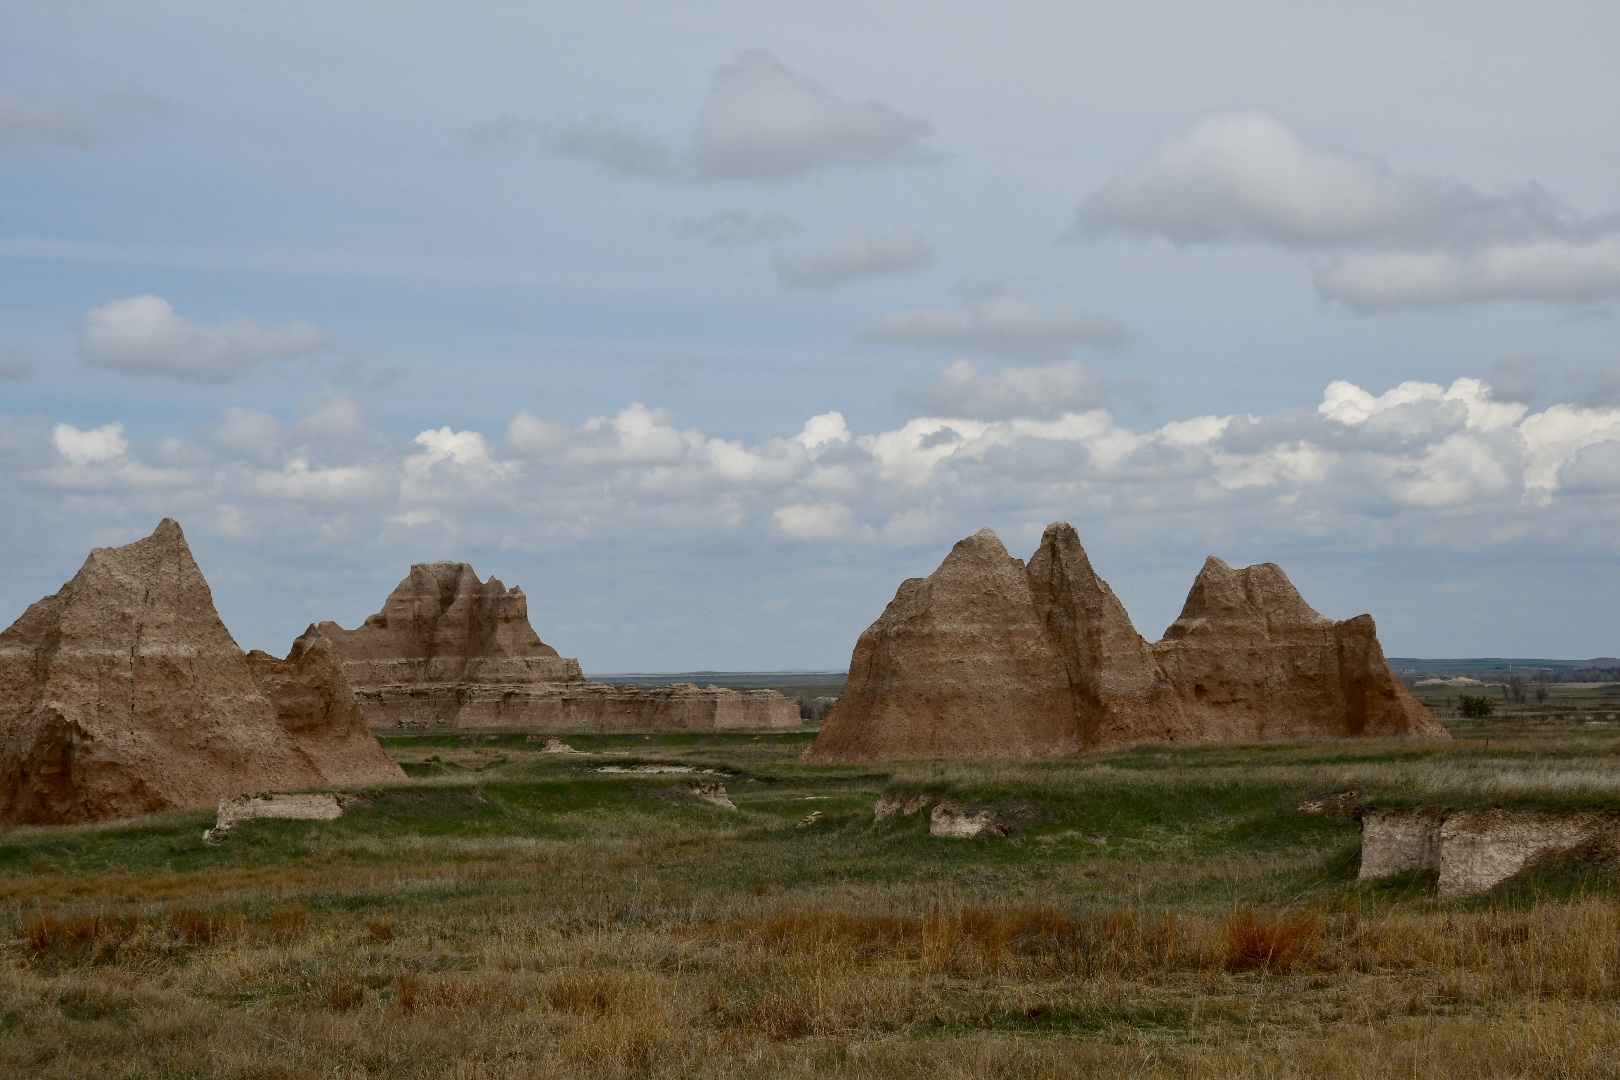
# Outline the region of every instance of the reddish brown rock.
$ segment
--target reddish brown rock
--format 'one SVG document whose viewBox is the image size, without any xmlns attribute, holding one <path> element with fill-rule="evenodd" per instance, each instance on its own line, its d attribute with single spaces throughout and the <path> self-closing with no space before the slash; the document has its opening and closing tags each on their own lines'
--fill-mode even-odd
<svg viewBox="0 0 1620 1080">
<path fill-rule="evenodd" d="M 36 603 L 0 635 L 0 822 L 46 824 L 88 821 L 215 804 L 222 798 L 263 790 L 320 786 L 325 778 L 257 691 L 245 656 L 218 617 L 208 586 L 177 523 L 166 518 L 149 538 L 122 547 L 94 549 L 76 576 L 55 594 Z"/>
<path fill-rule="evenodd" d="M 405 773 L 388 755 L 368 728 L 332 644 L 313 625 L 295 641 L 285 661 L 257 649 L 248 654 L 248 664 L 257 689 L 273 707 L 282 726 L 317 765 L 327 784 L 358 785 L 404 781 Z"/>
<path fill-rule="evenodd" d="M 948 757 L 1024 758 L 1153 742 L 1353 736 L 1445 736 L 1444 730 L 1388 670 L 1369 615 L 1336 623 L 1313 611 L 1273 563 L 1237 570 L 1211 558 L 1196 581 L 1181 617 L 1156 645 L 1141 639 L 1111 588 L 1094 572 L 1072 525 L 1050 525 L 1028 567 L 1010 557 L 989 529 L 959 543 L 931 577 L 906 581 L 881 617 L 860 637 L 852 657 L 849 680 L 806 758 L 816 762 Z"/>
<path fill-rule="evenodd" d="M 481 581 L 467 563 L 416 564 L 377 613 L 353 632 L 327 621 L 317 627 L 342 661 L 365 722 L 373 730 L 510 727 L 543 730 L 699 730 L 798 727 L 801 723 L 799 706 L 772 690 L 744 692 L 685 684 L 649 689 L 586 682 L 577 660 L 562 658 L 533 631 L 522 589 L 507 589 L 497 578 Z"/>
<path fill-rule="evenodd" d="M 880 618 L 859 637 L 851 661 L 849 678 L 806 758 L 815 761 L 866 761 L 905 758 L 1029 757 L 1076 752 L 1082 748 L 1082 732 L 1059 643 L 1042 622 L 1023 563 L 1009 555 L 993 531 L 986 529 L 956 544 L 937 570 L 927 578 L 906 580 Z"/>
<path fill-rule="evenodd" d="M 1277 565 L 1266 562 L 1238 570 L 1211 556 L 1197 577 L 1181 614 L 1152 649 L 1164 671 L 1178 689 L 1190 729 L 1200 739 L 1249 741 L 1338 736 L 1446 736 L 1443 728 L 1388 669 L 1369 614 L 1336 623 L 1312 609 Z"/>
</svg>

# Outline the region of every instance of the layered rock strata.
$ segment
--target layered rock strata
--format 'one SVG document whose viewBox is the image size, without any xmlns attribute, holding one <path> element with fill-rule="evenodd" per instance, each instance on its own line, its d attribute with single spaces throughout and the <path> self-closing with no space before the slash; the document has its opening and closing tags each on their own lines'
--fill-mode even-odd
<svg viewBox="0 0 1620 1080">
<path fill-rule="evenodd" d="M 38 601 L 0 635 L 0 822 L 46 824 L 80 822 L 209 805 L 242 793 L 327 784 L 317 760 L 284 728 L 253 680 L 247 660 L 216 613 L 211 593 L 177 523 L 166 518 L 148 538 L 122 547 L 94 549 L 76 576 L 55 594 Z"/>
<path fill-rule="evenodd" d="M 1094 571 L 1072 525 L 1050 525 L 1028 565 L 1012 557 L 988 528 L 958 543 L 932 576 L 905 581 L 881 617 L 860 636 L 852 656 L 849 680 L 806 758 L 813 761 L 868 761 L 910 758 L 1042 757 L 1152 742 L 1386 735 L 1446 736 L 1444 730 L 1388 670 L 1369 615 L 1337 623 L 1312 610 L 1273 563 L 1237 570 L 1210 558 L 1195 582 L 1182 613 L 1160 642 L 1149 644 L 1137 633 L 1118 598 Z"/>
<path fill-rule="evenodd" d="M 373 730 L 504 727 L 546 730 L 700 730 L 796 727 L 802 724 L 798 704 L 774 691 L 741 691 L 688 684 L 646 689 L 585 681 L 577 660 L 561 657 L 531 629 L 524 593 L 495 579 L 481 581 L 467 563 L 416 564 L 387 600 L 382 610 L 352 632 L 330 621 L 316 627 L 341 659 L 365 722 Z"/>
<path fill-rule="evenodd" d="M 275 711 L 281 725 L 318 766 L 328 784 L 357 785 L 403 781 L 406 777 L 400 766 L 388 756 L 366 724 L 342 665 L 330 641 L 312 625 L 295 641 L 285 661 L 256 649 L 247 655 L 249 669 L 256 686 Z"/>
</svg>

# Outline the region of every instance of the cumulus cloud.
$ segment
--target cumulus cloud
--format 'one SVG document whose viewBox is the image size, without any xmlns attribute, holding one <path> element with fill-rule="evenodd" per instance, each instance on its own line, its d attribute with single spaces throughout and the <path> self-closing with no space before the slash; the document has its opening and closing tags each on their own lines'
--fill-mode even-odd
<svg viewBox="0 0 1620 1080">
<path fill-rule="evenodd" d="M 177 314 L 167 300 L 150 294 L 117 299 L 87 313 L 79 344 L 80 357 L 94 366 L 137 375 L 157 374 L 203 382 L 222 382 L 237 378 L 259 363 L 308 355 L 332 347 L 333 339 L 323 331 L 300 320 L 277 327 L 267 327 L 246 318 L 209 324 L 193 322 Z"/>
<path fill-rule="evenodd" d="M 827 248 L 800 254 L 778 253 L 773 262 L 779 281 L 787 288 L 825 290 L 858 278 L 906 272 L 931 265 L 936 254 L 927 240 L 914 230 L 900 225 L 884 233 L 852 232 Z"/>
<path fill-rule="evenodd" d="M 1378 157 L 1309 145 L 1266 113 L 1249 111 L 1212 114 L 1154 145 L 1080 205 L 1075 230 L 1079 236 L 1117 234 L 1168 239 L 1177 244 L 1251 241 L 1329 253 L 1315 270 L 1319 295 L 1361 311 L 1452 305 L 1510 299 L 1575 303 L 1620 293 L 1620 214 L 1588 215 L 1576 211 L 1538 184 L 1495 195 L 1455 178 L 1398 172 Z"/>
<path fill-rule="evenodd" d="M 118 132 L 134 129 L 147 119 L 170 111 L 170 105 L 139 90 L 127 89 L 87 99 L 68 97 L 34 100 L 0 93 L 0 154 L 11 154 L 46 146 L 88 147 L 99 144 Z"/>
<path fill-rule="evenodd" d="M 338 513 L 383 527 L 603 538 L 655 528 L 691 538 L 751 530 L 805 542 L 922 543 L 949 540 L 995 506 L 1022 506 L 1038 519 L 1077 505 L 1167 522 L 1189 512 L 1258 514 L 1276 528 L 1387 529 L 1404 514 L 1418 533 L 1446 532 L 1466 547 L 1481 520 L 1546 524 L 1581 507 L 1620 510 L 1620 410 L 1561 402 L 1540 410 L 1502 400 L 1484 380 L 1463 378 L 1446 385 L 1413 381 L 1377 393 L 1344 380 L 1329 384 L 1316 408 L 1270 415 L 1203 415 L 1140 430 L 1121 423 L 1100 403 L 1099 388 L 1077 364 L 1054 364 L 988 374 L 958 363 L 914 400 L 940 407 L 890 428 L 857 435 L 838 412 L 810 417 L 797 434 L 751 444 L 680 426 L 670 413 L 636 404 L 572 427 L 519 414 L 500 438 L 441 425 L 406 439 L 339 437 L 304 418 L 289 422 L 253 410 L 228 409 L 206 442 L 172 436 L 151 447 L 133 446 L 119 423 L 85 430 L 59 423 L 48 435 L 54 459 L 22 475 L 35 490 L 123 492 L 132 499 L 157 490 L 204 505 L 230 503 L 244 525 L 299 505 L 318 521 Z"/>
<path fill-rule="evenodd" d="M 124 427 L 120 422 L 88 430 L 81 430 L 64 423 L 55 426 L 52 433 L 52 441 L 59 454 L 70 463 L 80 465 L 112 460 L 123 456 L 128 450 L 128 444 L 124 436 Z"/>
<path fill-rule="evenodd" d="M 797 222 L 785 213 L 753 213 L 740 209 L 732 209 L 700 218 L 683 221 L 680 228 L 683 237 L 703 237 L 714 247 L 732 247 L 783 238 L 801 231 Z"/>
<path fill-rule="evenodd" d="M 767 50 L 749 50 L 716 72 L 688 145 L 678 148 L 629 128 L 608 112 L 578 112 L 551 125 L 550 142 L 561 152 L 590 160 L 619 173 L 669 181 L 739 180 L 748 181 L 782 181 L 830 167 L 854 167 L 929 160 L 937 155 L 926 145 L 932 126 L 876 100 L 851 100 L 839 96 L 821 82 L 789 68 Z"/>
<path fill-rule="evenodd" d="M 33 367 L 20 352 L 0 341 L 0 379 L 21 379 L 33 373 Z"/>
<path fill-rule="evenodd" d="M 949 365 L 933 383 L 903 392 L 899 400 L 937 416 L 964 417 L 987 420 L 1021 417 L 1049 418 L 1072 412 L 1083 412 L 1100 407 L 1107 401 L 1106 381 L 1077 360 L 983 372 L 968 358 L 960 358 Z"/>
<path fill-rule="evenodd" d="M 1126 337 L 1124 327 L 1108 316 L 1061 309 L 1040 310 L 1024 298 L 1005 292 L 991 292 L 970 297 L 961 309 L 919 309 L 890 312 L 873 319 L 861 334 L 865 341 L 941 347 L 984 352 L 1006 357 L 1031 358 L 1062 356 L 1077 347 L 1113 348 L 1122 344 Z"/>
</svg>

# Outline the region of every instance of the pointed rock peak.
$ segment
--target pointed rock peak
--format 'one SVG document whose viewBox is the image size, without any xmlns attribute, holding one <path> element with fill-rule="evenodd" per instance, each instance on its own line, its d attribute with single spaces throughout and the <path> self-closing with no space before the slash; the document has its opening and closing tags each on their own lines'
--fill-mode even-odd
<svg viewBox="0 0 1620 1080">
<path fill-rule="evenodd" d="M 1067 522 L 1054 522 L 1044 530 L 1040 546 L 1031 561 L 1032 569 L 1038 561 L 1050 560 L 1054 563 L 1095 577 L 1095 573 L 1081 542 L 1078 532 L 1073 525 Z"/>
<path fill-rule="evenodd" d="M 960 557 L 980 560 L 994 557 L 1011 558 L 1006 548 L 993 529 L 986 527 L 956 543 L 946 558 L 946 563 Z"/>
<path fill-rule="evenodd" d="M 955 544 L 929 580 L 954 580 L 967 576 L 976 576 L 984 574 L 1002 574 L 1012 570 L 1023 572 L 1023 562 L 1011 556 L 995 532 L 987 527 Z"/>
<path fill-rule="evenodd" d="M 149 538 L 172 543 L 186 544 L 184 533 L 179 523 L 173 518 L 164 517 Z"/>
<path fill-rule="evenodd" d="M 1280 567 L 1274 563 L 1262 563 L 1236 569 L 1217 557 L 1209 556 L 1189 592 L 1180 616 L 1166 632 L 1166 637 L 1176 636 L 1198 620 L 1212 620 L 1216 622 L 1258 621 L 1270 624 L 1295 623 L 1328 623 L 1332 622 L 1310 606 Z"/>
</svg>

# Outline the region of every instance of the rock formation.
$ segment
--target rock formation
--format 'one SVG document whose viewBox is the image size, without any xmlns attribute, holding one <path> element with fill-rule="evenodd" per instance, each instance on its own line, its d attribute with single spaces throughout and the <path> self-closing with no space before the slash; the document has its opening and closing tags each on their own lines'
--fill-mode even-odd
<svg viewBox="0 0 1620 1080">
<path fill-rule="evenodd" d="M 79 822 L 215 804 L 223 798 L 254 791 L 320 786 L 327 781 L 315 763 L 278 721 L 274 709 L 257 690 L 245 656 L 218 617 L 209 588 L 176 521 L 165 519 L 150 537 L 123 547 L 94 549 L 76 576 L 55 594 L 38 601 L 0 635 L 0 822 L 45 824 Z"/>
<path fill-rule="evenodd" d="M 1276 564 L 1264 563 L 1238 570 L 1211 556 L 1198 576 L 1181 613 L 1152 650 L 1165 673 L 1178 689 L 1188 729 L 1200 738 L 1248 741 L 1326 736 L 1444 735 L 1443 728 L 1388 669 L 1369 614 L 1336 623 L 1311 608 Z"/>
<path fill-rule="evenodd" d="M 806 758 L 812 761 L 867 761 L 906 758 L 1051 756 L 1139 743 L 1372 735 L 1446 736 L 1444 730 L 1388 670 L 1369 615 L 1337 623 L 1313 611 L 1273 563 L 1236 570 L 1210 558 L 1196 581 L 1181 615 L 1159 643 L 1149 644 L 1136 632 L 1121 603 L 1091 566 L 1072 525 L 1050 525 L 1028 566 L 1010 556 L 990 529 L 958 543 L 931 577 L 905 581 L 883 615 L 857 640 L 847 684 Z"/>
<path fill-rule="evenodd" d="M 1438 806 L 1366 810 L 1362 817 L 1362 853 L 1358 881 L 1374 881 L 1402 874 L 1434 874 L 1437 894 L 1442 899 L 1481 894 L 1526 869 L 1570 855 L 1600 858 L 1611 864 L 1620 851 L 1620 812 L 1611 810 L 1453 809 Z"/>
<path fill-rule="evenodd" d="M 849 678 L 809 754 L 810 761 L 857 761 L 937 757 L 1028 757 L 1077 752 L 1082 748 L 1081 730 L 1058 641 L 1046 630 L 1022 562 L 1010 557 L 994 532 L 987 529 L 957 543 L 931 577 L 906 580 L 879 619 L 860 636 L 851 659 Z"/>
<path fill-rule="evenodd" d="M 578 661 L 560 657 L 556 650 L 542 642 L 529 623 L 526 597 L 520 588 L 507 589 L 497 577 L 481 582 L 470 565 L 448 561 L 415 565 L 385 601 L 383 609 L 351 632 L 330 621 L 319 624 L 318 632 L 332 641 L 355 687 L 402 685 L 490 685 L 583 683 Z"/>
<path fill-rule="evenodd" d="M 798 727 L 801 723 L 799 705 L 774 691 L 741 691 L 685 684 L 647 689 L 585 681 L 577 660 L 562 658 L 531 629 L 524 593 L 493 578 L 484 583 L 467 563 L 415 564 L 377 613 L 352 632 L 330 621 L 316 627 L 341 659 L 367 725 L 373 730 L 506 727 L 552 730 L 617 730 L 628 729 L 697 730 Z"/>
<path fill-rule="evenodd" d="M 332 644 L 313 625 L 295 641 L 285 661 L 256 649 L 247 655 L 250 672 L 261 695 L 270 703 L 283 727 L 316 764 L 328 784 L 357 785 L 403 781 L 406 775 L 398 764 L 387 755 L 368 728 Z"/>
</svg>

